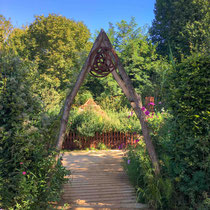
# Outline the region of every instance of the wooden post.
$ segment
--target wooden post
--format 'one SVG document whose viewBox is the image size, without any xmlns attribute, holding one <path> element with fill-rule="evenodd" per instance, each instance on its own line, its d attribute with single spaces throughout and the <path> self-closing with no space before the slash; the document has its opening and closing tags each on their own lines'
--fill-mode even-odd
<svg viewBox="0 0 210 210">
<path fill-rule="evenodd" d="M 160 170 L 158 161 L 157 157 L 151 138 L 149 134 L 149 129 L 145 120 L 145 118 L 144 114 L 141 110 L 142 106 L 142 102 L 140 97 L 138 96 L 137 95 L 133 87 L 132 88 L 132 84 L 125 71 L 123 67 L 119 64 L 118 67 L 118 69 L 120 69 L 123 76 L 126 81 L 123 81 L 121 80 L 119 75 L 117 75 L 116 71 L 112 72 L 113 75 L 115 79 L 119 85 L 122 89 L 126 97 L 127 97 L 131 104 L 140 122 L 142 129 L 143 134 L 147 149 L 149 155 L 152 162 L 153 166 L 155 169 L 155 173 L 158 174 L 160 173 Z"/>
<path fill-rule="evenodd" d="M 115 70 L 114 72 L 113 70 L 112 74 L 119 85 L 122 89 L 127 98 L 130 102 L 139 120 L 141 125 L 144 138 L 147 150 L 155 170 L 156 175 L 160 174 L 160 169 L 156 152 L 154 147 L 149 133 L 149 129 L 146 122 L 144 113 L 141 109 L 142 107 L 142 103 L 141 96 L 137 95 L 130 79 L 127 74 L 116 53 L 114 54 L 116 55 L 112 55 L 113 60 L 117 63 L 117 69 L 118 69 L 121 76 L 121 79 L 120 77 Z M 104 42 L 103 42 L 105 46 L 111 48 L 113 52 L 114 50 L 105 32 L 103 32 L 104 39 L 103 37 Z"/>
<path fill-rule="evenodd" d="M 61 150 L 64 139 L 64 137 L 68 120 L 69 116 L 69 111 L 70 113 L 71 106 L 76 95 L 87 74 L 90 70 L 89 63 L 94 61 L 90 61 L 90 57 L 92 52 L 98 47 L 99 47 L 102 41 L 103 36 L 102 35 L 103 31 L 101 31 L 96 40 L 93 46 L 79 75 L 76 82 L 74 87 L 70 94 L 67 96 L 64 107 L 61 122 L 59 134 L 56 144 L 56 148 L 59 152 Z"/>
</svg>

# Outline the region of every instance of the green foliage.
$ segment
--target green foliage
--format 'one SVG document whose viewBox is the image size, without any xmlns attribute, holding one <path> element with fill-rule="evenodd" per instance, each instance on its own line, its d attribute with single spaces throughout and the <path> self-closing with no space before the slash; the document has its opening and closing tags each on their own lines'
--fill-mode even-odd
<svg viewBox="0 0 210 210">
<path fill-rule="evenodd" d="M 206 70 L 209 68 L 209 60 L 207 55 L 197 55 L 190 57 L 171 71 L 167 85 L 168 107 L 170 113 L 164 113 L 150 114 L 147 118 L 148 123 L 151 130 L 151 136 L 156 150 L 158 154 L 159 161 L 161 168 L 161 177 L 155 176 L 143 142 L 139 142 L 139 145 L 135 148 L 131 147 L 126 156 L 124 164 L 131 181 L 136 188 L 141 202 L 147 202 L 152 206 L 159 209 L 209 209 L 208 195 L 209 185 L 209 148 L 208 144 L 209 140 L 209 109 L 205 96 L 209 93 L 207 84 L 208 78 Z M 201 117 L 205 117 L 205 120 L 201 120 L 193 115 L 201 115 Z M 191 108 L 185 109 L 186 105 Z"/>
<path fill-rule="evenodd" d="M 145 202 L 152 207 L 160 209 L 167 209 L 169 206 L 172 207 L 173 184 L 170 179 L 163 176 L 159 177 L 155 176 L 154 170 L 151 165 L 151 162 L 148 155 L 146 151 L 145 144 L 143 141 L 140 141 L 136 147 L 130 146 L 127 155 L 124 159 L 124 163 L 123 164 L 126 171 L 132 183 L 135 187 L 137 191 L 139 202 Z"/>
<path fill-rule="evenodd" d="M 107 111 L 111 110 L 113 112 L 122 112 L 124 107 L 128 107 L 130 110 L 131 106 L 129 102 L 125 96 L 126 95 L 116 96 L 115 97 L 113 96 L 108 95 L 107 97 L 106 93 L 102 93 L 101 96 L 97 97 L 96 102 L 100 105 L 103 110 L 107 110 Z"/>
<path fill-rule="evenodd" d="M 67 89 L 72 88 L 75 78 L 81 69 L 84 59 L 90 49 L 90 41 L 89 43 L 90 33 L 86 26 L 81 22 L 77 22 L 55 14 L 50 14 L 46 17 L 42 16 L 36 16 L 34 22 L 27 27 L 21 29 L 15 28 L 10 34 L 7 41 L 7 51 L 11 50 L 25 61 L 26 60 L 32 61 L 37 67 L 35 74 L 33 86 L 39 96 L 45 104 L 45 110 L 53 112 L 58 112 L 62 102 L 66 95 Z"/>
<path fill-rule="evenodd" d="M 62 16 L 59 16 L 51 13 L 48 17 L 40 16 L 36 16 L 35 20 L 29 27 L 27 31 L 28 37 L 28 41 L 27 46 L 29 49 L 30 54 L 29 56 L 30 60 L 37 60 L 39 67 L 39 71 L 45 83 L 49 83 L 49 85 L 53 85 L 56 89 L 61 90 L 65 90 L 69 84 L 69 80 L 72 76 L 73 70 L 77 69 L 77 71 L 81 69 L 81 64 L 78 63 L 80 56 L 82 52 L 89 49 L 89 45 L 88 40 L 90 38 L 90 34 L 88 30 L 85 25 L 81 22 L 77 22 L 68 19 Z"/>
<path fill-rule="evenodd" d="M 156 99 L 160 93 L 160 84 L 162 77 L 163 72 L 168 68 L 168 64 L 156 53 L 156 46 L 152 44 L 152 42 L 148 39 L 148 35 L 143 32 L 143 29 L 139 28 L 133 17 L 129 23 L 123 20 L 116 24 L 117 31 L 113 25 L 108 32 L 109 36 L 113 36 L 115 38 L 114 45 L 121 59 L 126 71 L 131 79 L 133 83 L 134 87 L 138 93 L 142 94 L 143 97 L 153 95 Z"/>
<path fill-rule="evenodd" d="M 55 201 L 59 199 L 61 186 L 65 181 L 64 177 L 67 173 L 66 169 L 61 165 L 60 160 L 55 161 L 56 152 L 48 148 L 53 144 L 52 140 L 57 130 L 54 124 L 55 119 L 48 115 L 48 120 L 42 111 L 41 101 L 32 90 L 32 81 L 29 79 L 31 71 L 33 71 L 33 65 L 27 62 L 23 62 L 13 55 L 4 55 L 2 52 L 0 59 L 0 107 L 0 188 L 0 199 L 1 207 L 5 209 L 46 209 L 49 205 L 49 201 Z"/>
<path fill-rule="evenodd" d="M 193 55 L 171 70 L 170 74 L 168 75 L 167 82 L 165 85 L 166 96 L 168 100 L 168 108 L 172 111 L 174 116 L 178 119 L 176 120 L 180 130 L 186 133 L 190 133 L 192 132 L 196 135 L 206 135 L 209 129 L 209 94 L 209 80 L 210 74 L 208 70 L 210 67 L 209 56 L 197 53 L 198 54 Z"/>
<path fill-rule="evenodd" d="M 165 122 L 165 118 L 166 120 L 169 116 L 169 114 L 165 112 L 159 112 L 157 113 L 150 113 L 150 114 L 147 119 L 148 124 L 151 130 L 152 130 L 151 135 L 157 135 L 161 128 L 164 124 Z"/>
<path fill-rule="evenodd" d="M 107 150 L 108 149 L 106 145 L 103 143 L 99 142 L 97 146 L 98 149 L 101 150 Z"/>
<path fill-rule="evenodd" d="M 209 0 L 175 0 L 171 1 L 165 0 L 157 0 L 155 6 L 155 18 L 151 27 L 150 32 L 152 39 L 153 43 L 158 43 L 158 52 L 166 57 L 169 53 L 169 47 L 171 47 L 173 52 L 174 56 L 180 60 L 180 58 L 190 55 L 193 51 L 197 50 L 202 51 L 208 51 L 209 39 Z M 185 15 L 179 15 L 183 13 Z"/>
<path fill-rule="evenodd" d="M 79 112 L 76 110 L 71 111 L 70 114 L 68 125 L 68 130 L 76 131 L 80 134 L 84 136 L 94 136 L 96 132 L 100 132 L 98 133 L 113 131 L 130 132 L 134 132 L 141 133 L 141 127 L 139 122 L 135 114 L 130 115 L 130 112 L 127 110 L 122 111 L 118 113 L 117 112 L 107 111 L 107 113 L 102 115 L 101 114 L 96 112 L 94 109 L 89 109 L 91 110 L 87 110 Z"/>
<path fill-rule="evenodd" d="M 74 105 L 75 106 L 80 106 L 86 103 L 88 99 L 93 99 L 93 97 L 90 91 L 81 89 L 75 98 Z"/>
<path fill-rule="evenodd" d="M 6 20 L 6 18 L 2 15 L 0 13 L 0 50 L 2 50 L 4 44 L 9 36 L 10 32 L 11 34 L 12 28 L 13 28 L 11 23 L 10 20 Z"/>
<path fill-rule="evenodd" d="M 144 172 L 144 169 L 139 169 L 139 174 L 143 173 L 144 183 L 152 183 L 156 186 L 152 185 L 146 189 L 141 186 L 145 185 L 139 181 L 137 185 L 140 186 L 140 193 L 141 197 L 147 197 L 147 201 L 156 205 L 160 208 L 189 209 L 209 209 L 207 196 L 209 189 L 209 145 L 209 104 L 208 99 L 209 89 L 208 82 L 209 56 L 204 54 L 196 54 L 183 61 L 181 64 L 175 66 L 168 72 L 167 79 L 167 83 L 165 83 L 165 97 L 167 108 L 169 113 L 159 113 L 147 118 L 151 131 L 152 140 L 157 152 L 161 167 L 161 174 L 166 186 L 165 190 L 170 189 L 169 197 L 160 193 L 163 189 L 159 183 L 162 180 L 155 180 L 149 181 L 149 166 Z M 136 150 L 129 152 L 133 155 L 135 155 Z M 138 180 L 136 175 L 130 175 Z M 144 163 L 139 163 L 141 168 Z"/>
<path fill-rule="evenodd" d="M 173 116 L 172 120 L 169 123 L 171 124 L 170 149 L 169 153 L 173 162 L 171 175 L 177 180 L 176 186 L 176 190 L 182 193 L 182 203 L 197 208 L 205 198 L 205 195 L 209 188 L 209 180 L 208 176 L 209 172 L 209 130 L 210 114 L 208 97 L 209 93 L 209 71 L 210 66 L 209 59 L 209 55 L 201 54 L 198 53 L 189 57 L 180 64 L 176 66 L 171 71 L 168 77 L 168 82 L 166 85 L 166 93 L 168 104 L 168 108 Z"/>
</svg>

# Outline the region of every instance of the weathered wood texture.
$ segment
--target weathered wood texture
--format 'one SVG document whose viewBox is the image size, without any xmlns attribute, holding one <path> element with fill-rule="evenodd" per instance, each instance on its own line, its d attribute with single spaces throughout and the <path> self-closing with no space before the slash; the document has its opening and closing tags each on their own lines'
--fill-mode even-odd
<svg viewBox="0 0 210 210">
<path fill-rule="evenodd" d="M 147 205 L 141 204 L 136 202 L 136 195 L 134 187 L 130 184 L 128 178 L 121 165 L 122 158 L 123 156 L 123 152 L 118 150 L 114 150 L 110 151 L 93 151 L 85 152 L 87 151 L 65 153 L 63 157 L 63 165 L 72 171 L 72 175 L 69 177 L 71 182 L 64 185 L 64 191 L 60 205 L 61 206 L 66 203 L 70 204 L 68 209 L 110 209 L 128 210 L 141 209 L 148 209 Z"/>
<path fill-rule="evenodd" d="M 127 98 L 130 102 L 140 122 L 142 129 L 142 131 L 146 145 L 147 150 L 148 152 L 154 168 L 155 168 L 155 173 L 158 174 L 160 173 L 160 169 L 158 160 L 156 152 L 149 133 L 150 133 L 146 120 L 146 117 L 144 113 L 141 109 L 142 107 L 142 103 L 141 96 L 137 95 L 131 81 L 126 72 L 119 58 L 115 61 L 117 62 L 117 67 L 119 71 L 120 76 L 118 75 L 116 71 L 112 73 L 115 79 L 119 85 L 122 89 Z M 103 41 L 104 46 L 112 49 L 112 46 L 106 34 L 106 33 L 101 34 L 104 36 Z M 114 61 L 117 55 L 113 55 L 112 57 Z"/>
<path fill-rule="evenodd" d="M 125 148 L 129 145 L 134 145 L 140 139 L 137 134 L 130 133 L 114 132 L 103 133 L 101 134 L 97 132 L 96 132 L 95 136 L 91 137 L 85 137 L 73 132 L 69 132 L 69 133 L 65 135 L 65 139 L 62 148 L 71 150 L 78 149 L 92 148 L 97 148 L 98 144 L 101 143 L 105 144 L 108 148 L 115 149 L 121 149 Z"/>
<path fill-rule="evenodd" d="M 79 75 L 73 89 L 67 97 L 65 103 L 62 116 L 59 134 L 56 145 L 56 148 L 59 152 L 62 148 L 62 145 L 64 140 L 66 129 L 67 124 L 69 116 L 69 113 L 75 97 L 86 76 L 89 72 L 90 71 L 89 64 L 91 63 L 90 58 L 91 55 L 94 50 L 99 47 L 102 41 L 102 35 L 103 31 L 101 31 L 96 40 L 93 46 Z"/>
</svg>

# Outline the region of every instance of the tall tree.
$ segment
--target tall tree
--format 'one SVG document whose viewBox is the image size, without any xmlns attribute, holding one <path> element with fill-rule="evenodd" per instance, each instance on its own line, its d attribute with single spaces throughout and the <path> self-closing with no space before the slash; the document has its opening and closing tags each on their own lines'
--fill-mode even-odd
<svg viewBox="0 0 210 210">
<path fill-rule="evenodd" d="M 89 45 L 88 41 L 90 37 L 90 33 L 86 26 L 81 22 L 76 22 L 67 18 L 53 14 L 51 14 L 47 17 L 41 16 L 37 16 L 34 22 L 29 26 L 28 31 L 28 37 L 29 43 L 28 43 L 30 54 L 29 58 L 38 62 L 40 74 L 42 74 L 44 79 L 48 81 L 52 80 L 57 81 L 56 89 L 64 90 L 69 83 L 69 79 L 70 79 L 76 67 L 78 72 L 80 68 L 78 61 L 81 55 L 85 50 L 89 50 Z"/>
<path fill-rule="evenodd" d="M 0 14 L 0 50 L 2 49 L 3 45 L 6 41 L 8 39 L 9 35 L 11 32 L 13 28 L 12 24 L 11 24 L 10 20 L 7 20 L 4 16 Z"/>
<path fill-rule="evenodd" d="M 37 91 L 38 95 L 40 95 L 47 107 L 47 109 L 51 109 L 58 108 L 59 104 L 65 96 L 66 89 L 69 88 L 75 75 L 79 73 L 82 64 L 81 59 L 85 57 L 90 48 L 90 33 L 86 26 L 81 22 L 77 22 L 55 14 L 51 14 L 48 16 L 36 16 L 34 22 L 27 27 L 21 29 L 15 28 L 9 37 L 8 46 L 19 56 L 23 59 L 27 59 L 34 62 L 38 67 L 35 81 L 34 82 L 34 87 Z"/>
<path fill-rule="evenodd" d="M 150 29 L 151 38 L 154 43 L 158 43 L 158 52 L 164 56 L 169 54 L 169 49 L 171 49 L 174 56 L 179 60 L 183 57 L 189 55 L 196 50 L 203 51 L 207 51 L 207 49 L 209 38 L 209 25 L 210 21 L 209 16 L 209 0 L 156 0 L 155 9 L 155 18 L 152 25 Z"/>
<path fill-rule="evenodd" d="M 156 45 L 153 45 L 151 41 L 148 39 L 148 35 L 145 28 L 139 28 L 133 17 L 130 22 L 122 21 L 116 24 L 117 30 L 112 26 L 109 31 L 111 36 L 115 37 L 114 45 L 118 52 L 126 71 L 131 79 L 136 90 L 140 94 L 145 97 L 151 95 L 158 97 L 160 89 L 159 88 L 160 78 L 163 72 L 167 67 L 166 63 L 163 60 L 156 52 Z"/>
</svg>

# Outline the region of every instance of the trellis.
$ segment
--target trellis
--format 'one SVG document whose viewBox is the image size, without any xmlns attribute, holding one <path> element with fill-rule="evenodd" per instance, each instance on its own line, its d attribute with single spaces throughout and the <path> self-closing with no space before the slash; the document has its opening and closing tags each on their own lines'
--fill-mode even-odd
<svg viewBox="0 0 210 210">
<path fill-rule="evenodd" d="M 149 133 L 149 129 L 146 121 L 144 112 L 141 110 L 142 104 L 141 96 L 136 93 L 134 88 L 130 79 L 126 73 L 123 66 L 120 61 L 109 39 L 103 29 L 102 29 L 94 43 L 92 48 L 80 73 L 74 86 L 72 90 L 67 97 L 64 105 L 59 134 L 56 145 L 56 148 L 59 152 L 62 148 L 62 145 L 64 140 L 69 114 L 73 101 L 83 82 L 88 73 L 98 77 L 102 77 L 107 76 L 110 72 L 115 79 L 129 101 L 137 116 L 140 122 L 142 129 L 143 136 L 145 141 L 147 150 L 153 165 L 156 174 L 160 174 L 160 170 L 157 156 Z"/>
</svg>

